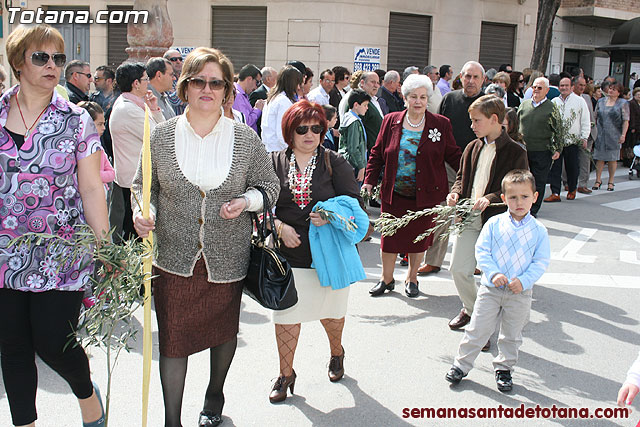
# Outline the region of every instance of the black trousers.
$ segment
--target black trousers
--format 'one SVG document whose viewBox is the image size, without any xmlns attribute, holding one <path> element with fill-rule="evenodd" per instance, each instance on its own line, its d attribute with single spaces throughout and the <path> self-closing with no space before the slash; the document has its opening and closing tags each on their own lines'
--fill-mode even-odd
<svg viewBox="0 0 640 427">
<path fill-rule="evenodd" d="M 535 216 L 540 209 L 544 197 L 546 185 L 552 161 L 552 153 L 548 151 L 527 151 L 529 168 L 535 179 L 536 186 L 536 190 L 538 193 L 538 197 L 536 201 L 532 206 L 531 210 L 531 214 Z"/>
<path fill-rule="evenodd" d="M 579 151 L 580 149 L 578 145 L 571 145 L 564 148 L 560 156 L 553 164 L 550 170 L 548 178 L 552 193 L 558 195 L 561 193 L 562 169 L 563 161 L 566 171 L 568 188 L 570 192 L 576 190 L 580 168 L 579 167 Z"/>
<path fill-rule="evenodd" d="M 109 219 L 110 227 L 115 229 L 113 238 L 116 243 L 120 244 L 127 240 L 134 239 L 138 237 L 134 227 L 132 214 L 131 195 L 131 189 L 120 187 L 114 181 L 111 196 L 109 210 Z"/>
<path fill-rule="evenodd" d="M 39 355 L 42 360 L 67 381 L 76 397 L 80 399 L 89 398 L 93 393 L 93 386 L 90 378 L 89 363 L 85 352 L 75 339 L 68 345 L 71 335 L 77 327 L 79 313 L 83 292 L 52 291 L 40 292 L 26 292 L 9 289 L 0 289 L 0 360 L 6 392 L 14 425 L 25 425 L 34 422 L 37 418 L 35 403 L 37 386 L 37 369 L 35 361 L 35 353 Z M 0 424 L 5 425 L 6 420 L 0 420 Z"/>
</svg>

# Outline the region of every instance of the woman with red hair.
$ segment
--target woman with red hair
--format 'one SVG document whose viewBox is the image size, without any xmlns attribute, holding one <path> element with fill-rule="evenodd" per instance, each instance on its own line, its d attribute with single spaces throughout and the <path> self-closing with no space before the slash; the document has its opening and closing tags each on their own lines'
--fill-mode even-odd
<svg viewBox="0 0 640 427">
<path fill-rule="evenodd" d="M 363 205 L 351 165 L 342 157 L 335 152 L 324 148 L 321 143 L 327 130 L 327 122 L 321 105 L 302 100 L 291 106 L 282 117 L 282 135 L 289 148 L 271 154 L 274 168 L 280 181 L 281 189 L 275 208 L 275 226 L 282 241 L 281 252 L 292 266 L 299 300 L 296 305 L 286 310 L 273 312 L 280 363 L 280 374 L 274 385 L 269 397 L 272 403 L 283 401 L 287 396 L 287 387 L 293 392 L 296 375 L 293 369 L 293 361 L 302 322 L 320 320 L 325 329 L 330 342 L 331 356 L 329 367 L 329 379 L 333 382 L 340 380 L 344 374 L 343 362 L 344 350 L 341 343 L 348 297 L 349 287 L 334 290 L 332 286 L 321 286 L 316 270 L 311 267 L 313 261 L 309 238 L 310 223 L 319 228 L 328 223 L 312 210 L 316 203 L 342 195 L 351 196 Z"/>
</svg>

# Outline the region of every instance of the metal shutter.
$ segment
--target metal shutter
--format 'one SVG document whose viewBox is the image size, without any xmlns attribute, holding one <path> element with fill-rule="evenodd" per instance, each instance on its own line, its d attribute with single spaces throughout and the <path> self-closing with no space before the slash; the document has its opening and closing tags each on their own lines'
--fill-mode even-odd
<svg viewBox="0 0 640 427">
<path fill-rule="evenodd" d="M 236 71 L 248 63 L 253 64 L 260 68 L 265 65 L 265 54 L 267 19 L 267 7 L 242 7 L 212 6 L 212 46 L 222 51 L 232 62 Z"/>
<path fill-rule="evenodd" d="M 498 69 L 501 64 L 513 64 L 514 56 L 514 49 L 516 30 L 516 26 L 507 24 L 482 22 L 480 44 L 479 61 L 486 70 L 493 68 Z"/>
<path fill-rule="evenodd" d="M 127 35 L 127 24 L 113 24 L 109 23 L 107 26 L 107 64 L 115 70 L 121 64 L 128 59 L 128 55 L 125 50 L 128 46 Z M 107 6 L 109 12 L 116 10 L 123 11 L 133 10 L 133 6 Z"/>
<path fill-rule="evenodd" d="M 402 74 L 403 70 L 409 66 L 418 66 L 422 72 L 423 67 L 429 64 L 431 25 L 431 16 L 397 13 L 391 12 L 389 20 L 387 70 L 397 70 Z"/>
</svg>

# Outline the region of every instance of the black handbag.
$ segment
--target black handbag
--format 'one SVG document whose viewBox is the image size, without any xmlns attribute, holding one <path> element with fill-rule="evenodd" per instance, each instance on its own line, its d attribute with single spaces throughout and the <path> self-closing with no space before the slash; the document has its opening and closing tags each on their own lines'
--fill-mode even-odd
<svg viewBox="0 0 640 427">
<path fill-rule="evenodd" d="M 294 306 L 298 300 L 293 273 L 289 263 L 279 252 L 279 241 L 272 213 L 268 205 L 268 200 L 264 191 L 260 188 L 256 187 L 263 195 L 263 219 L 261 223 L 255 213 L 251 212 L 252 222 L 258 232 L 252 236 L 249 267 L 245 281 L 244 292 L 264 307 L 273 310 L 283 310 Z M 274 248 L 267 247 L 266 240 L 270 232 L 273 236 Z M 271 222 L 271 231 L 267 227 L 267 221 Z"/>
</svg>

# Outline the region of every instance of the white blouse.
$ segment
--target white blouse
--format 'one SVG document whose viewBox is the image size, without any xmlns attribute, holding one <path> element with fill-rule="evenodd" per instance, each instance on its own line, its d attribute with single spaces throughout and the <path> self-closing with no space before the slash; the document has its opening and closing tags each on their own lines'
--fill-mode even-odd
<svg viewBox="0 0 640 427">
<path fill-rule="evenodd" d="M 264 107 L 262 115 L 262 139 L 267 152 L 279 151 L 287 148 L 288 146 L 284 140 L 282 133 L 282 121 L 284 114 L 287 110 L 293 104 L 290 99 L 286 96 L 285 92 L 281 92 L 269 102 Z"/>
<path fill-rule="evenodd" d="M 194 131 L 189 122 L 185 113 L 177 120 L 175 132 L 175 148 L 178 164 L 183 174 L 189 181 L 205 192 L 218 187 L 226 180 L 232 164 L 234 140 L 234 125 L 231 119 L 221 116 L 211 132 L 201 137 Z M 251 189 L 244 193 L 248 201 L 248 211 L 256 211 L 262 210 L 262 194 L 257 190 Z"/>
</svg>

